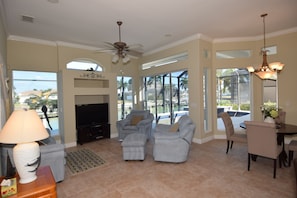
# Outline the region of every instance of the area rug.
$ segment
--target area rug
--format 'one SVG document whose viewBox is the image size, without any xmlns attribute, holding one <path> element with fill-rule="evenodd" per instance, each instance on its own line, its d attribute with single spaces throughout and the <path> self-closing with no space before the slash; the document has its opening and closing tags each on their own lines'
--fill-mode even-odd
<svg viewBox="0 0 297 198">
<path fill-rule="evenodd" d="M 102 158 L 92 151 L 88 149 L 80 149 L 78 150 L 67 152 L 66 163 L 68 169 L 71 175 L 73 175 L 84 172 L 88 170 L 93 169 L 104 164 L 105 164 L 105 160 L 102 159 Z"/>
</svg>

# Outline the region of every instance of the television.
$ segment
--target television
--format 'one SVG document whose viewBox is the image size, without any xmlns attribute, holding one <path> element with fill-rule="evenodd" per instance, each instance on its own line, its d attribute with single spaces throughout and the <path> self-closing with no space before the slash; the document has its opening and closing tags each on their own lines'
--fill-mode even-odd
<svg viewBox="0 0 297 198">
<path fill-rule="evenodd" d="M 92 126 L 105 123 L 109 123 L 109 112 L 108 103 L 100 103 L 96 104 L 85 104 L 75 105 L 76 123 L 76 128 L 82 127 L 85 126 Z"/>
</svg>

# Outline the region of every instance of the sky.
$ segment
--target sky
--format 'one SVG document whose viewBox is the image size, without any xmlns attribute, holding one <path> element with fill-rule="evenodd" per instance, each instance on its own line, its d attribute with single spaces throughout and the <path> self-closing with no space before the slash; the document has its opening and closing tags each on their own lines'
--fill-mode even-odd
<svg viewBox="0 0 297 198">
<path fill-rule="evenodd" d="M 13 90 L 17 93 L 20 93 L 26 91 L 30 91 L 35 89 L 40 90 L 53 89 L 57 90 L 57 74 L 53 72 L 43 72 L 23 71 L 13 71 L 13 86 L 15 90 Z"/>
</svg>

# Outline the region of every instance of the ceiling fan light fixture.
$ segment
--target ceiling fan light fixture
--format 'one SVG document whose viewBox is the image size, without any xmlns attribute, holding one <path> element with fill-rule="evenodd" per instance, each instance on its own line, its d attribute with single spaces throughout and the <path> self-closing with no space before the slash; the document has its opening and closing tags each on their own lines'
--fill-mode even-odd
<svg viewBox="0 0 297 198">
<path fill-rule="evenodd" d="M 122 60 L 124 64 L 128 63 L 130 60 L 129 56 L 125 56 Z"/>
<path fill-rule="evenodd" d="M 257 69 L 254 69 L 254 67 L 250 66 L 247 67 L 247 69 L 250 73 L 254 73 L 261 79 L 276 79 L 276 73 L 279 73 L 283 68 L 284 66 L 285 65 L 280 62 L 276 62 L 268 64 L 267 57 L 266 43 L 265 34 L 265 17 L 269 14 L 265 13 L 267 14 L 262 14 L 261 17 L 263 18 L 264 36 L 264 46 L 262 51 L 263 59 L 262 65 Z"/>
<path fill-rule="evenodd" d="M 99 51 L 104 52 L 109 52 L 107 51 L 113 52 L 113 56 L 112 56 L 111 60 L 113 64 L 117 64 L 121 58 L 123 64 L 126 64 L 130 62 L 130 56 L 128 55 L 135 56 L 140 56 L 141 54 L 140 52 L 134 51 L 137 47 L 138 48 L 143 46 L 140 44 L 135 44 L 131 46 L 128 46 L 127 43 L 122 41 L 121 38 L 121 25 L 124 23 L 121 21 L 117 21 L 117 23 L 119 31 L 119 39 L 118 41 L 113 43 L 107 42 L 105 42 L 105 43 L 108 48 L 109 49 L 104 50 L 104 49 Z"/>
<path fill-rule="evenodd" d="M 115 54 L 112 59 L 112 63 L 117 63 L 119 60 L 119 55 L 117 54 Z"/>
</svg>

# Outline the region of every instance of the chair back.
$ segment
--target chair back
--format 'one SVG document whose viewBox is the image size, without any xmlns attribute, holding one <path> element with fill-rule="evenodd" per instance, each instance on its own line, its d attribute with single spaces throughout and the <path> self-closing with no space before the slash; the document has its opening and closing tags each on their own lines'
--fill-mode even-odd
<svg viewBox="0 0 297 198">
<path fill-rule="evenodd" d="M 191 119 L 188 115 L 183 115 L 178 121 L 180 137 L 184 139 L 190 144 L 191 144 L 194 135 L 195 129 L 195 125 Z"/>
<path fill-rule="evenodd" d="M 257 121 L 245 121 L 247 137 L 248 149 L 248 153 L 270 158 L 274 159 L 278 159 L 277 158 L 279 154 L 279 147 L 277 143 L 277 136 L 276 127 L 274 123 L 261 122 Z"/>
<path fill-rule="evenodd" d="M 150 111 L 148 110 L 131 110 L 130 114 L 127 115 L 126 119 L 130 119 L 134 116 L 143 116 L 143 119 L 145 119 L 149 118 L 150 114 Z"/>
<path fill-rule="evenodd" d="M 275 118 L 275 121 L 276 123 L 285 124 L 286 116 L 286 112 L 282 110 L 280 110 L 278 114 L 278 116 L 279 117 Z"/>
<path fill-rule="evenodd" d="M 228 140 L 234 133 L 234 128 L 230 115 L 226 112 L 222 112 L 220 115 L 220 116 L 222 119 L 224 124 L 227 137 Z"/>
</svg>

